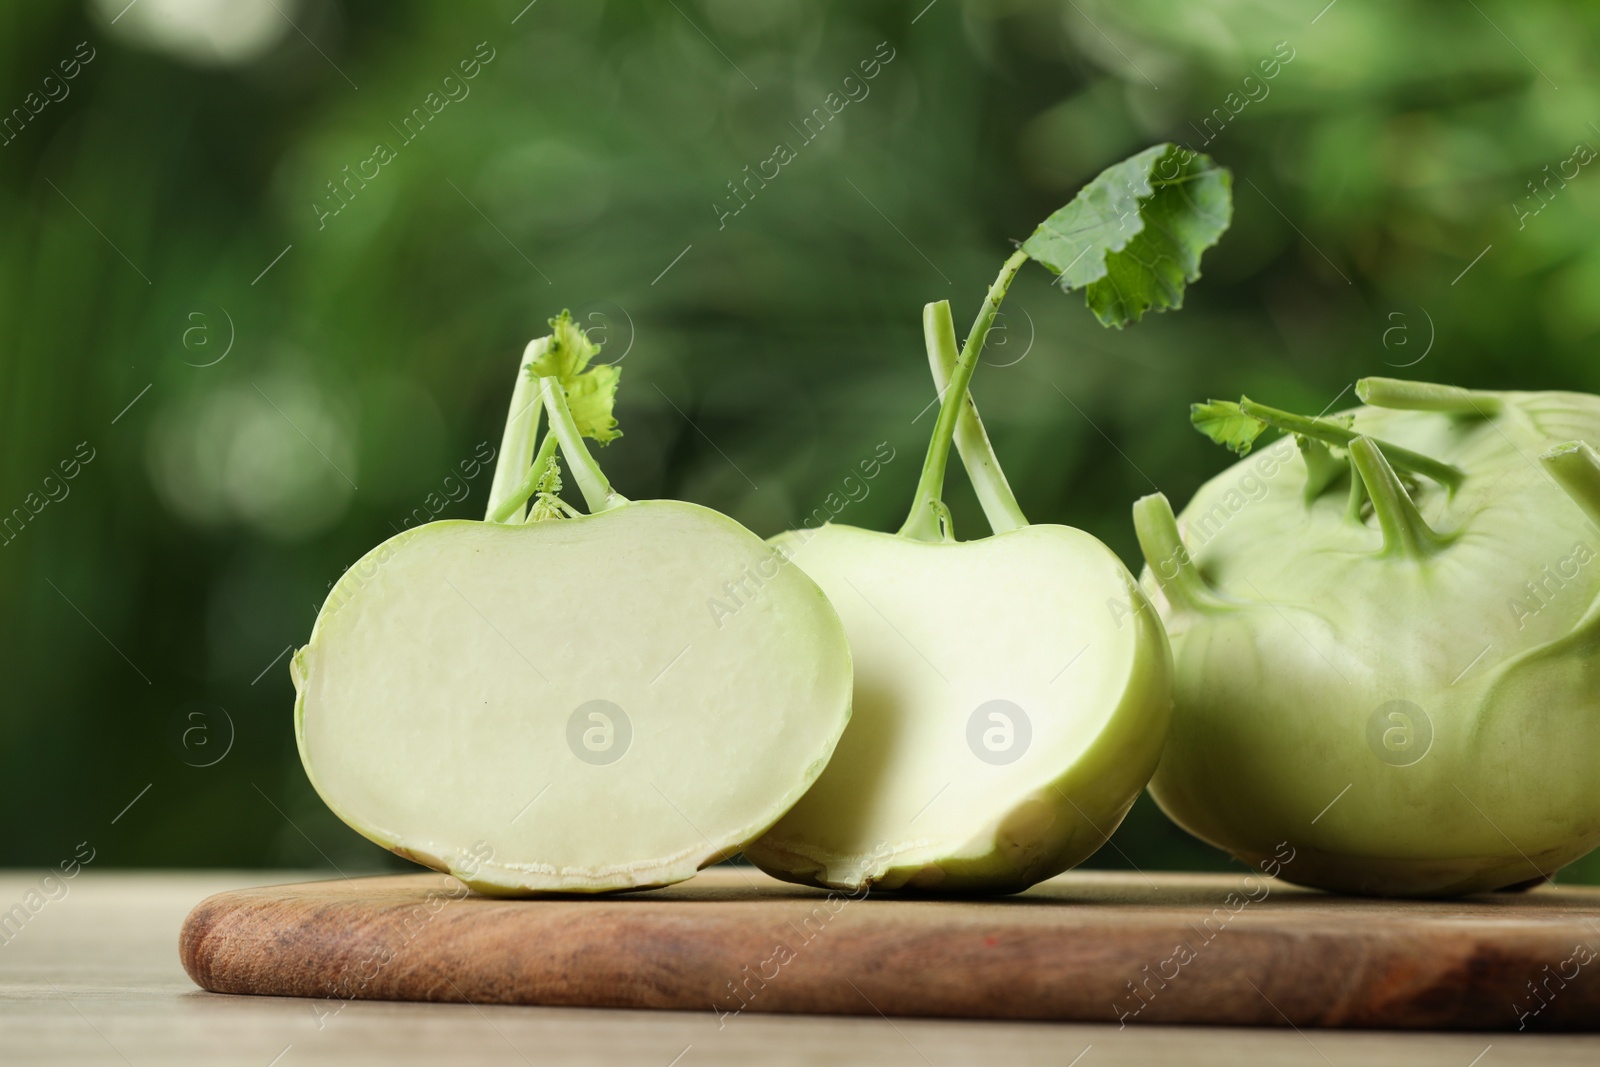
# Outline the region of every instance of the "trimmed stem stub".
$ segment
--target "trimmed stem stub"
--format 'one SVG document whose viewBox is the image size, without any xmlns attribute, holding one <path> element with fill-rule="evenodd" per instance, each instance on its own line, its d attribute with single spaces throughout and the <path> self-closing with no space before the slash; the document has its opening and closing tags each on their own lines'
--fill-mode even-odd
<svg viewBox="0 0 1600 1067">
<path fill-rule="evenodd" d="M 597 514 L 628 503 L 627 499 L 616 492 L 587 448 L 569 410 L 563 390 L 558 380 L 551 376 L 538 379 L 539 390 L 551 422 L 550 432 L 558 440 L 572 477 L 576 481 L 590 513 Z"/>
<path fill-rule="evenodd" d="M 1142 555 L 1167 599 L 1174 607 L 1199 612 L 1222 610 L 1231 606 L 1207 584 L 1183 542 L 1170 501 L 1160 492 L 1140 498 L 1133 507 L 1134 526 Z"/>
<path fill-rule="evenodd" d="M 1541 455 L 1540 460 L 1545 469 L 1595 524 L 1600 525 L 1600 454 L 1585 441 L 1572 441 L 1556 447 Z"/>
<path fill-rule="evenodd" d="M 1384 555 L 1404 555 L 1412 559 L 1423 559 L 1433 555 L 1448 544 L 1448 540 L 1433 530 L 1422 516 L 1400 479 L 1378 445 L 1370 438 L 1361 435 L 1350 443 L 1349 452 L 1352 463 L 1369 496 L 1384 539 Z"/>
<path fill-rule="evenodd" d="M 1433 411 L 1469 417 L 1492 418 L 1503 411 L 1503 400 L 1497 395 L 1450 385 L 1376 377 L 1360 379 L 1355 386 L 1356 395 L 1365 403 L 1377 407 L 1399 410 L 1414 410 Z"/>
<path fill-rule="evenodd" d="M 1295 441 L 1307 469 L 1307 477 L 1304 489 L 1304 501 L 1308 506 L 1321 497 L 1345 472 L 1348 467 L 1333 456 L 1328 446 L 1322 442 L 1297 434 Z"/>
<path fill-rule="evenodd" d="M 977 361 L 995 317 L 1013 278 L 1030 256 L 1019 249 L 1006 260 L 987 294 L 958 358 L 942 401 L 910 512 L 899 532 L 900 536 L 915 540 L 936 542 L 948 539 L 948 530 L 942 530 L 936 505 L 940 503 L 949 453 L 957 423 Z"/>
<path fill-rule="evenodd" d="M 1346 465 L 1349 472 L 1350 481 L 1346 504 L 1345 520 L 1354 525 L 1365 525 L 1363 514 L 1363 506 L 1368 500 L 1365 483 L 1358 472 L 1353 457 L 1347 456 Z"/>
<path fill-rule="evenodd" d="M 959 415 L 954 435 L 954 442 L 992 531 L 996 534 L 1026 526 L 1028 522 L 1003 472 L 969 390 Z M 949 302 L 939 301 L 924 305 L 923 320 L 925 345 L 936 388 L 942 398 L 949 385 L 959 357 Z"/>
</svg>

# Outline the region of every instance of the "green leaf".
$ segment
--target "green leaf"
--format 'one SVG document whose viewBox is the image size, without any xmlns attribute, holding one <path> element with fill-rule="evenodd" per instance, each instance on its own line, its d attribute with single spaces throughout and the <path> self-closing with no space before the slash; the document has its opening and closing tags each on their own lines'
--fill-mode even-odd
<svg viewBox="0 0 1600 1067">
<path fill-rule="evenodd" d="M 1262 420 L 1245 413 L 1236 402 L 1211 400 L 1191 405 L 1191 420 L 1195 428 L 1218 444 L 1224 445 L 1240 456 L 1247 455 L 1268 424 Z"/>
<path fill-rule="evenodd" d="M 563 310 L 557 317 L 548 321 L 553 333 L 545 351 L 532 365 L 533 377 L 555 377 L 565 383 L 585 370 L 591 360 L 600 350 L 571 318 L 569 311 Z"/>
<path fill-rule="evenodd" d="M 621 370 L 614 365 L 599 364 L 566 384 L 566 396 L 575 422 L 582 435 L 603 444 L 621 436 L 613 411 Z"/>
<path fill-rule="evenodd" d="M 544 353 L 530 363 L 530 378 L 555 377 L 562 386 L 575 423 L 581 435 L 603 444 L 621 436 L 613 412 L 621 368 L 605 364 L 590 366 L 591 361 L 601 350 L 572 319 L 568 311 L 549 321 L 552 332 Z"/>
<path fill-rule="evenodd" d="M 1152 147 L 1100 173 L 1070 203 L 1047 218 L 1022 246 L 1024 252 L 1056 273 L 1062 290 L 1085 289 L 1086 303 L 1104 325 L 1121 328 L 1147 312 L 1180 308 L 1185 286 L 1198 278 L 1201 253 L 1216 243 L 1231 221 L 1231 174 L 1208 157 L 1168 143 Z"/>
</svg>

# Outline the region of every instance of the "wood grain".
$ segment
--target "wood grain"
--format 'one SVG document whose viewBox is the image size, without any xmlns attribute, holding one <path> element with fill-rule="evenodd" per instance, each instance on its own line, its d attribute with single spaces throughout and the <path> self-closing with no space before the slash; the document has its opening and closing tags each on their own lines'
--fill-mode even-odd
<svg viewBox="0 0 1600 1067">
<path fill-rule="evenodd" d="M 1600 1029 L 1600 889 L 1553 887 L 1439 903 L 1339 898 L 1261 878 L 1071 872 L 1014 897 L 979 902 L 830 894 L 779 883 L 748 869 L 718 868 L 666 890 L 621 896 L 510 901 L 477 897 L 448 876 L 419 875 L 299 884 L 220 893 L 198 904 L 182 926 L 182 964 L 197 984 L 211 991 L 305 997 L 671 1009 L 719 1013 L 777 1012 L 1143 1023 L 1482 1030 Z"/>
<path fill-rule="evenodd" d="M 198 990 L 173 949 L 185 915 L 205 896 L 226 890 L 333 875 L 283 871 L 131 872 L 90 867 L 72 882 L 69 897 L 51 903 L 0 949 L 0 1062 L 68 1067 L 344 1067 L 461 1064 L 488 1067 L 700 1067 L 804 1067 L 840 1064 L 905 1067 L 987 1064 L 1004 1067 L 1145 1067 L 1158 1064 L 1210 1067 L 1268 1064 L 1278 1067 L 1486 1067 L 1536 1063 L 1541 1067 L 1591 1067 L 1600 1062 L 1600 1037 L 1582 1034 L 1391 1031 L 1090 1024 L 747 1012 L 728 1020 L 707 1011 L 620 1010 L 220 995 Z M 0 871 L 0 911 L 23 899 L 46 871 Z"/>
</svg>

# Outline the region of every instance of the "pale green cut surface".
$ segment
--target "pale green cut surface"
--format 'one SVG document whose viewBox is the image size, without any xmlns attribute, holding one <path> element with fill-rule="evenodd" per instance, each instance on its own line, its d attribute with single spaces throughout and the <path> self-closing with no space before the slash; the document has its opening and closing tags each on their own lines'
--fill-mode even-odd
<svg viewBox="0 0 1600 1067">
<path fill-rule="evenodd" d="M 746 853 L 763 869 L 791 880 L 842 887 L 870 884 L 982 892 L 1016 890 L 1076 863 L 1102 844 L 1155 769 L 1170 712 L 1170 657 L 1157 618 L 1118 559 L 1097 539 L 1065 526 L 1031 526 L 970 543 L 928 543 L 831 524 L 774 540 L 829 594 L 849 634 L 855 665 L 854 717 L 825 772 L 795 808 Z M 970 725 L 975 711 L 990 701 L 1009 701 L 1025 715 L 1031 738 L 1015 762 L 997 763 L 980 758 L 984 730 L 1003 725 L 983 715 L 976 749 Z"/>
<path fill-rule="evenodd" d="M 432 523 L 389 540 L 346 573 L 327 600 L 308 646 L 296 656 L 298 737 L 302 759 L 319 794 L 342 819 L 378 843 L 492 892 L 597 891 L 668 884 L 740 849 L 786 811 L 820 773 L 850 715 L 849 649 L 838 618 L 817 586 L 740 525 L 708 509 L 680 502 L 639 502 L 594 516 L 517 526 L 458 521 Z M 627 724 L 582 718 L 575 741 L 568 725 L 578 707 L 598 699 L 621 708 Z M 712 597 L 731 607 L 725 582 L 746 590 L 733 612 L 712 610 Z"/>
</svg>

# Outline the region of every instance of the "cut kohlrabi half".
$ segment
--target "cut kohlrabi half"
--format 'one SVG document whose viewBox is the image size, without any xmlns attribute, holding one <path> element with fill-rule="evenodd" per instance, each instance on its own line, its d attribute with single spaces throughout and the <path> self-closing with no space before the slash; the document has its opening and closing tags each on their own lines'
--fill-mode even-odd
<svg viewBox="0 0 1600 1067">
<path fill-rule="evenodd" d="M 854 717 L 830 764 L 799 804 L 746 853 L 755 864 L 780 877 L 816 886 L 1014 892 L 1073 865 L 1101 846 L 1148 780 L 1162 748 L 1171 701 L 1169 654 L 1158 620 L 1118 558 L 1092 536 L 1067 526 L 1033 525 L 969 542 L 928 542 L 831 523 L 814 532 L 785 533 L 773 543 L 828 592 L 849 634 L 856 666 Z"/>
<path fill-rule="evenodd" d="M 838 524 L 785 533 L 772 542 L 826 591 L 845 623 L 855 661 L 854 718 L 815 787 L 745 854 L 760 867 L 781 878 L 818 886 L 986 893 L 1018 891 L 1081 861 L 1107 841 L 1154 771 L 1162 749 L 1171 707 L 1171 657 L 1158 619 L 1117 555 L 1087 533 L 1061 525 L 1029 525 L 1020 511 L 967 396 L 967 386 L 1010 281 L 1027 258 L 1038 258 L 1059 275 L 1064 289 L 1085 288 L 1090 306 L 1107 324 L 1123 325 L 1147 311 L 1179 306 L 1183 285 L 1198 275 L 1198 258 L 1228 224 L 1228 175 L 1202 157 L 1160 145 L 1106 171 L 1044 225 L 1001 269 L 958 356 L 948 303 L 929 304 L 923 316 L 928 353 L 944 395 L 911 513 L 898 534 L 886 534 Z M 941 494 L 951 440 L 957 440 L 994 534 L 974 541 L 956 542 Z"/>
<path fill-rule="evenodd" d="M 507 895 L 614 890 L 666 885 L 739 851 L 780 817 L 819 775 L 850 716 L 851 668 L 848 646 L 837 615 L 817 585 L 735 521 L 706 508 L 678 501 L 628 501 L 614 492 L 580 439 L 584 431 L 609 431 L 609 396 L 577 420 L 566 399 L 592 397 L 579 366 L 537 382 L 551 429 L 592 513 L 581 516 L 558 498 L 559 482 L 550 449 L 540 449 L 542 475 L 501 479 L 523 487 L 490 505 L 507 521 L 438 521 L 405 532 L 375 548 L 336 584 L 295 664 L 298 746 L 309 777 L 330 808 L 364 836 L 418 862 L 455 874 L 480 891 Z M 529 371 L 556 370 L 542 355 L 582 352 L 581 333 L 560 319 L 553 340 L 531 349 Z M 760 592 L 731 613 L 713 610 L 725 583 L 753 580 Z M 527 522 L 520 521 L 523 501 L 536 493 Z"/>
</svg>

